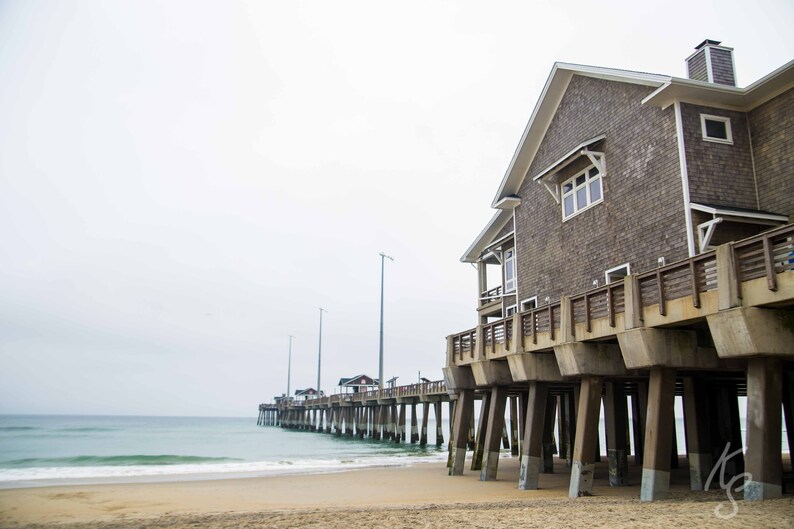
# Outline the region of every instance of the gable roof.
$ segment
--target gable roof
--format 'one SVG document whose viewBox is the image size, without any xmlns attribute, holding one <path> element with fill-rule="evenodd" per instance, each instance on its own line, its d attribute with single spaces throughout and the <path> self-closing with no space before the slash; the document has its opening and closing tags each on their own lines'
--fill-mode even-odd
<svg viewBox="0 0 794 529">
<path fill-rule="evenodd" d="M 461 262 L 470 263 L 475 263 L 481 254 L 493 241 L 497 235 L 512 217 L 514 210 L 500 209 L 493 217 L 460 259 Z"/>
<path fill-rule="evenodd" d="M 642 103 L 666 108 L 678 100 L 706 106 L 716 106 L 741 111 L 749 111 L 780 94 L 794 87 L 794 59 L 748 86 L 743 88 L 687 79 L 671 77 L 669 81 L 645 98 Z"/>
<path fill-rule="evenodd" d="M 612 81 L 643 85 L 657 88 L 671 81 L 670 76 L 616 69 L 556 62 L 553 67 L 530 118 L 492 203 L 492 207 L 497 208 L 499 203 L 508 196 L 516 194 L 533 160 L 573 76 L 578 75 Z"/>
<path fill-rule="evenodd" d="M 360 374 L 353 377 L 347 378 L 340 378 L 338 386 L 371 386 L 379 384 L 378 379 L 368 376 L 364 374 Z"/>
</svg>

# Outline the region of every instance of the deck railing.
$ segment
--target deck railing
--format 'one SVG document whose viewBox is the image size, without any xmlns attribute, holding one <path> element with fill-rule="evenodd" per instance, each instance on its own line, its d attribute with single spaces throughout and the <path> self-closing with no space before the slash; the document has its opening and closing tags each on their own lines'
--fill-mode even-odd
<svg viewBox="0 0 794 529">
<path fill-rule="evenodd" d="M 480 305 L 481 307 L 485 305 L 494 301 L 501 300 L 502 296 L 502 286 L 498 286 L 496 287 L 485 291 L 480 294 Z"/>
<path fill-rule="evenodd" d="M 705 253 L 636 275 L 639 304 L 643 309 L 657 304 L 660 315 L 667 316 L 667 302 L 691 296 L 693 307 L 701 308 L 701 294 L 718 289 L 716 250 Z M 731 250 L 735 271 L 737 293 L 741 296 L 741 283 L 766 276 L 768 290 L 777 291 L 777 274 L 794 270 L 794 224 L 790 224 L 732 244 Z M 607 318 L 611 327 L 616 327 L 616 315 L 626 311 L 625 283 L 621 281 L 583 292 L 569 298 L 571 315 L 571 335 L 576 324 L 584 323 L 587 332 L 591 332 L 593 320 Z M 560 328 L 561 312 L 560 301 L 519 313 L 520 325 L 517 337 L 524 340 L 522 344 L 527 346 L 527 339 L 537 345 L 539 333 L 547 333 L 551 341 L 556 340 L 555 330 Z M 484 354 L 494 354 L 498 345 L 509 346 L 514 334 L 513 318 L 509 317 L 481 326 Z M 477 327 L 451 336 L 452 361 L 474 360 L 476 354 Z"/>
</svg>

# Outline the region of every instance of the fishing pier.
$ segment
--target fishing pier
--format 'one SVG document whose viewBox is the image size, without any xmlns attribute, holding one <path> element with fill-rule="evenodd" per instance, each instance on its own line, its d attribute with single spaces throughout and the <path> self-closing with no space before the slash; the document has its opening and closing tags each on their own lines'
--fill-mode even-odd
<svg viewBox="0 0 794 529">
<path fill-rule="evenodd" d="M 415 443 L 425 447 L 428 443 L 428 426 L 431 408 L 433 410 L 435 422 L 435 446 L 441 446 L 444 442 L 444 434 L 442 426 L 443 412 L 443 403 L 448 401 L 450 407 L 449 416 L 452 416 L 452 405 L 446 384 L 440 380 L 367 391 L 318 397 L 301 400 L 282 398 L 271 404 L 260 404 L 258 425 L 270 425 L 290 429 L 332 434 L 341 436 Z M 420 430 L 417 409 L 421 404 L 422 409 Z M 410 410 L 410 430 L 406 429 Z"/>
</svg>

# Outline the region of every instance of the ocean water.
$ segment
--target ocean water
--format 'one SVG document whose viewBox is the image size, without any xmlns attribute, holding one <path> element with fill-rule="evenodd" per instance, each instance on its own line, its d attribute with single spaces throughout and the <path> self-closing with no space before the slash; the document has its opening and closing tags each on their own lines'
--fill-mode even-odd
<svg viewBox="0 0 794 529">
<path fill-rule="evenodd" d="M 421 448 L 411 444 L 340 438 L 331 435 L 258 426 L 255 417 L 241 418 L 95 416 L 13 416 L 0 416 L 0 488 L 10 488 L 49 485 L 141 481 L 162 481 L 236 477 L 250 477 L 294 473 L 314 473 L 340 471 L 371 467 L 402 466 L 446 458 L 446 446 Z M 432 443 L 434 427 L 431 423 L 429 436 Z"/>
</svg>

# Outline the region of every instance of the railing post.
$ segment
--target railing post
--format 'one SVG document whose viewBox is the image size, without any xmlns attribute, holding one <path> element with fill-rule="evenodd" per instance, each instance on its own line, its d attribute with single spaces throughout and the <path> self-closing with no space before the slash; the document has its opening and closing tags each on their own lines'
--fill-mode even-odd
<svg viewBox="0 0 794 529">
<path fill-rule="evenodd" d="M 777 291 L 777 279 L 774 264 L 774 259 L 771 242 L 768 235 L 763 237 L 764 261 L 768 287 L 769 290 L 773 291 Z"/>
<path fill-rule="evenodd" d="M 509 351 L 511 353 L 524 353 L 523 327 L 521 313 L 517 312 L 512 317 L 512 336 Z"/>
<path fill-rule="evenodd" d="M 447 338 L 446 366 L 455 366 L 454 347 L 454 342 L 455 338 L 450 334 Z"/>
<path fill-rule="evenodd" d="M 570 296 L 562 296 L 560 300 L 560 338 L 563 343 L 575 342 L 574 322 L 573 307 Z M 550 327 L 553 328 L 553 322 L 550 318 Z"/>
<path fill-rule="evenodd" d="M 640 287 L 637 275 L 629 275 L 624 278 L 624 300 L 625 330 L 643 327 L 643 309 L 640 294 Z"/>
<path fill-rule="evenodd" d="M 719 310 L 724 310 L 741 306 L 741 296 L 740 285 L 738 276 L 734 251 L 731 242 L 717 247 L 715 253 L 716 257 L 717 275 L 718 305 Z"/>
<path fill-rule="evenodd" d="M 475 339 L 476 343 L 474 348 L 473 346 L 474 356 L 474 360 L 480 361 L 485 359 L 485 349 L 484 330 L 483 325 L 477 325 L 475 332 Z"/>
</svg>

